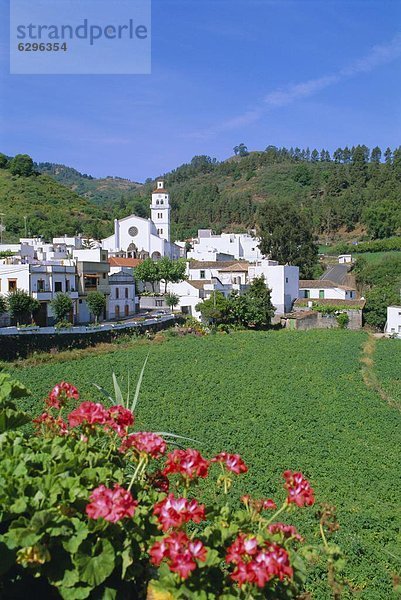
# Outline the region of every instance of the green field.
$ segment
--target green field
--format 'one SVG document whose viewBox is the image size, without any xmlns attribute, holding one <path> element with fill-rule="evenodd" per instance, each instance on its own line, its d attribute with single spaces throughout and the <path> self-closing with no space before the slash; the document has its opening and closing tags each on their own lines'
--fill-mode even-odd
<svg viewBox="0 0 401 600">
<path fill-rule="evenodd" d="M 367 389 L 361 376 L 360 359 L 366 334 L 331 330 L 304 332 L 249 332 L 194 338 L 172 338 L 161 344 L 139 344 L 107 354 L 88 356 L 80 360 L 14 369 L 13 373 L 33 390 L 34 396 L 24 405 L 35 415 L 41 410 L 40 400 L 57 381 L 64 379 L 77 385 L 85 399 L 100 399 L 91 383 L 95 382 L 110 389 L 112 370 L 121 379 L 136 378 L 150 348 L 150 357 L 141 392 L 136 424 L 138 428 L 173 431 L 202 441 L 200 448 L 206 455 L 223 449 L 241 453 L 251 469 L 237 485 L 238 495 L 246 490 L 257 496 L 277 496 L 277 489 L 282 486 L 281 473 L 285 468 L 301 470 L 313 483 L 318 501 L 336 504 L 341 528 L 336 538 L 348 557 L 346 577 L 353 591 L 346 591 L 343 597 L 376 600 L 396 599 L 391 578 L 401 569 L 400 528 L 400 412 L 387 406 L 375 392 Z M 401 343 L 379 342 L 376 353 L 378 377 L 383 377 L 383 383 L 401 396 Z M 311 572 L 309 584 L 315 598 L 323 600 L 331 597 L 319 569 Z M 314 510 L 305 509 L 294 522 L 313 542 Z"/>
</svg>

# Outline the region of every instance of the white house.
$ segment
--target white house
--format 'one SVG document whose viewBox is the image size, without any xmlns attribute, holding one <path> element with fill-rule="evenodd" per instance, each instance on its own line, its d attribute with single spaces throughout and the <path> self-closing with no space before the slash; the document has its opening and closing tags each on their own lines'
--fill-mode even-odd
<svg viewBox="0 0 401 600">
<path fill-rule="evenodd" d="M 401 337 L 401 306 L 388 306 L 387 309 L 387 319 L 385 327 L 385 333 L 397 335 L 399 337 Z"/>
<path fill-rule="evenodd" d="M 353 255 L 349 254 L 338 255 L 338 263 L 341 264 L 350 264 L 354 261 L 352 261 L 352 256 Z"/>
<path fill-rule="evenodd" d="M 192 240 L 192 250 L 187 253 L 187 258 L 204 261 L 216 260 L 217 255 L 226 255 L 227 258 L 232 257 L 237 260 L 245 260 L 253 262 L 259 260 L 263 257 L 258 247 L 259 239 L 247 233 L 233 234 L 235 233 L 224 233 L 215 236 L 209 228 L 204 230 L 198 230 L 198 236 Z"/>
<path fill-rule="evenodd" d="M 335 283 L 329 280 L 320 279 L 318 280 L 299 280 L 299 293 L 298 297 L 302 299 L 325 299 L 352 300 L 357 298 L 357 293 L 355 288 Z"/>
<path fill-rule="evenodd" d="M 69 295 L 73 302 L 73 311 L 71 315 L 72 320 L 77 320 L 78 316 L 78 300 L 79 296 L 77 287 L 76 268 L 73 261 L 65 261 L 63 264 L 59 263 L 25 264 L 21 263 L 5 264 L 0 264 L 0 294 L 4 295 L 16 289 L 20 289 L 25 291 L 40 302 L 40 309 L 35 317 L 37 324 L 43 326 L 54 320 L 54 315 L 51 309 L 50 303 L 57 293 L 61 292 Z"/>
<path fill-rule="evenodd" d="M 119 220 L 115 218 L 114 225 L 114 234 L 101 241 L 102 248 L 108 250 L 111 255 L 125 256 L 131 258 L 150 258 L 157 260 L 164 256 L 172 258 L 179 258 L 181 254 L 181 248 L 170 241 L 170 196 L 165 188 L 163 180 L 158 180 L 156 189 L 152 192 L 151 211 L 151 218 L 147 219 L 132 215 Z"/>
<path fill-rule="evenodd" d="M 267 259 L 259 261 L 256 265 L 249 265 L 248 276 L 250 282 L 254 279 L 263 275 L 265 279 L 266 285 L 271 289 L 271 300 L 276 309 L 276 315 L 280 315 L 291 311 L 292 305 L 298 296 L 299 280 L 299 267 L 287 265 L 279 265 L 277 261 Z"/>
<path fill-rule="evenodd" d="M 196 305 L 206 299 L 211 297 L 213 293 L 218 292 L 226 296 L 232 291 L 230 286 L 223 286 L 218 279 L 200 280 L 192 280 L 191 279 L 175 284 L 168 283 L 168 292 L 175 294 L 179 297 L 179 303 L 177 308 L 179 308 L 183 314 L 194 316 L 196 318 L 201 319 L 201 314 L 195 309 Z"/>
<path fill-rule="evenodd" d="M 137 300 L 135 290 L 135 282 L 134 275 L 127 269 L 121 269 L 120 271 L 109 274 L 109 284 L 110 288 L 109 303 L 109 319 L 118 319 L 122 317 L 126 318 L 136 313 Z"/>
</svg>

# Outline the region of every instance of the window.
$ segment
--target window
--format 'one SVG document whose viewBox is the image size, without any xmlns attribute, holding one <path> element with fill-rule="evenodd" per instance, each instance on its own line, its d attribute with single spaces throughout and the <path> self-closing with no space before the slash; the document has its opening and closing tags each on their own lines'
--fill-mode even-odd
<svg viewBox="0 0 401 600">
<path fill-rule="evenodd" d="M 163 300 L 155 300 L 155 306 L 158 307 L 162 307 L 163 305 Z"/>
<path fill-rule="evenodd" d="M 37 282 L 37 292 L 44 292 L 45 287 L 45 283 L 43 279 L 39 279 Z"/>
<path fill-rule="evenodd" d="M 69 292 L 70 290 L 70 281 L 68 280 L 66 280 L 66 292 Z"/>
<path fill-rule="evenodd" d="M 205 279 L 205 270 L 201 270 L 200 273 L 200 279 Z"/>
<path fill-rule="evenodd" d="M 304 290 L 304 298 L 310 298 L 310 291 L 308 290 Z"/>
<path fill-rule="evenodd" d="M 119 305 L 116 305 L 115 310 L 115 317 L 118 318 L 119 318 L 120 314 L 120 309 Z"/>
<path fill-rule="evenodd" d="M 8 292 L 13 291 L 17 289 L 17 280 L 15 279 L 8 279 Z"/>
<path fill-rule="evenodd" d="M 119 299 L 119 289 L 120 288 L 116 287 L 115 294 L 116 299 Z"/>
<path fill-rule="evenodd" d="M 160 204 L 163 205 L 164 203 L 164 201 L 162 200 L 160 200 Z"/>
<path fill-rule="evenodd" d="M 287 283 L 288 285 L 289 280 L 287 276 L 285 279 L 285 283 Z"/>
<path fill-rule="evenodd" d="M 104 278 L 102 279 L 106 279 L 106 273 L 103 273 L 102 277 Z"/>
<path fill-rule="evenodd" d="M 319 290 L 319 299 L 324 299 L 325 295 L 325 294 L 324 290 Z"/>
<path fill-rule="evenodd" d="M 129 289 L 127 288 L 125 288 L 125 298 L 128 299 L 129 297 Z"/>
<path fill-rule="evenodd" d="M 57 292 L 61 292 L 63 291 L 62 288 L 62 282 L 60 282 L 56 281 L 54 285 L 54 290 L 57 294 Z"/>
</svg>

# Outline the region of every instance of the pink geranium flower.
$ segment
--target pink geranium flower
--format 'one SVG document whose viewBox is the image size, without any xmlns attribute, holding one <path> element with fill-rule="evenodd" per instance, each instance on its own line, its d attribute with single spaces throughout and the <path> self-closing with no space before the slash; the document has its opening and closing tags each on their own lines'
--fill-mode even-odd
<svg viewBox="0 0 401 600">
<path fill-rule="evenodd" d="M 293 526 L 279 522 L 271 524 L 268 528 L 270 533 L 275 534 L 281 534 L 286 539 L 291 537 L 299 541 L 303 541 L 303 538 L 297 533 L 297 529 Z"/>
<path fill-rule="evenodd" d="M 239 534 L 232 544 L 228 548 L 226 556 L 226 563 L 236 565 L 230 577 L 241 586 L 247 583 L 255 584 L 262 589 L 268 581 L 275 577 L 281 580 L 292 577 L 293 571 L 289 560 L 289 556 L 286 550 L 277 544 L 271 543 L 258 544 L 255 537 Z"/>
<path fill-rule="evenodd" d="M 124 439 L 120 447 L 120 452 L 126 452 L 129 448 L 134 448 L 140 452 L 146 453 L 153 458 L 158 458 L 165 454 L 167 447 L 166 443 L 163 438 L 152 432 L 138 432 L 130 435 Z"/>
<path fill-rule="evenodd" d="M 110 420 L 109 412 L 99 403 L 87 402 L 83 402 L 67 416 L 71 427 L 76 427 L 84 424 L 93 425 L 97 424 L 104 425 L 109 424 Z"/>
<path fill-rule="evenodd" d="M 40 432 L 42 427 L 48 432 L 57 435 L 64 436 L 68 434 L 68 428 L 67 424 L 61 417 L 57 417 L 57 418 L 46 412 L 38 417 L 32 420 Z"/>
<path fill-rule="evenodd" d="M 219 462 L 223 464 L 230 471 L 236 474 L 246 473 L 248 469 L 247 467 L 242 459 L 239 454 L 230 454 L 225 452 L 221 452 L 215 457 L 210 462 Z"/>
<path fill-rule="evenodd" d="M 184 532 L 174 532 L 157 543 L 155 542 L 149 552 L 151 559 L 151 563 L 158 566 L 165 558 L 171 571 L 177 573 L 183 580 L 187 579 L 191 572 L 197 568 L 197 561 L 202 562 L 206 561 L 207 551 L 202 542 L 196 539 L 190 540 Z"/>
<path fill-rule="evenodd" d="M 285 487 L 288 491 L 287 500 L 288 504 L 293 503 L 300 507 L 313 505 L 315 501 L 314 495 L 314 491 L 309 482 L 304 477 L 302 473 L 298 472 L 292 472 L 288 470 L 283 473 L 283 476 L 286 480 Z"/>
<path fill-rule="evenodd" d="M 113 489 L 106 488 L 104 485 L 100 485 L 98 488 L 94 489 L 90 497 L 91 502 L 86 507 L 86 512 L 89 518 L 94 519 L 102 518 L 110 522 L 114 523 L 124 518 L 132 517 L 138 504 L 133 498 L 130 492 L 119 485 L 115 484 Z"/>
<path fill-rule="evenodd" d="M 128 409 L 119 404 L 108 409 L 109 419 L 109 424 L 112 429 L 121 437 L 127 434 L 127 427 L 134 425 L 134 416 L 132 412 Z"/>
<path fill-rule="evenodd" d="M 79 400 L 79 394 L 77 388 L 70 384 L 66 382 L 62 381 L 55 386 L 50 393 L 46 400 L 46 404 L 50 407 L 61 409 L 69 398 Z"/>
<path fill-rule="evenodd" d="M 203 478 L 207 477 L 209 464 L 207 460 L 203 458 L 199 451 L 193 449 L 181 450 L 178 449 L 168 454 L 166 465 L 163 471 L 165 475 L 172 473 L 177 473 L 182 475 L 191 479 L 199 477 Z"/>
<path fill-rule="evenodd" d="M 153 513 L 157 518 L 159 522 L 159 526 L 163 531 L 167 531 L 171 528 L 178 528 L 188 521 L 192 521 L 198 523 L 205 519 L 205 508 L 203 504 L 199 504 L 195 499 L 189 500 L 186 498 L 175 498 L 173 494 L 169 494 L 166 498 L 154 505 Z"/>
</svg>

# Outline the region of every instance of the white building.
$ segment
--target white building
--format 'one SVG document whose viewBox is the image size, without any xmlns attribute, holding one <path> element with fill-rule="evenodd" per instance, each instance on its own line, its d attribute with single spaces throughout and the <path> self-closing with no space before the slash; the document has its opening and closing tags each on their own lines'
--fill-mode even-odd
<svg viewBox="0 0 401 600">
<path fill-rule="evenodd" d="M 227 259 L 232 258 L 238 260 L 246 260 L 252 262 L 259 260 L 263 257 L 258 247 L 259 239 L 247 233 L 233 234 L 235 233 L 224 233 L 215 236 L 209 228 L 204 230 L 198 230 L 198 236 L 192 240 L 192 250 L 187 253 L 187 258 L 204 261 L 216 260 L 218 255 L 225 255 Z"/>
<path fill-rule="evenodd" d="M 276 309 L 276 316 L 290 311 L 294 302 L 298 298 L 299 278 L 299 267 L 279 265 L 276 261 L 263 260 L 254 265 L 245 262 L 231 261 L 220 262 L 191 260 L 188 264 L 187 271 L 187 280 L 178 284 L 168 284 L 168 291 L 177 294 L 180 298 L 179 306 L 182 312 L 199 318 L 200 314 L 195 309 L 196 304 L 209 297 L 215 292 L 219 292 L 227 296 L 234 290 L 241 294 L 247 290 L 253 279 L 264 276 L 266 285 L 271 289 L 271 300 Z"/>
<path fill-rule="evenodd" d="M 401 337 L 401 306 L 388 306 L 387 309 L 387 319 L 385 327 L 385 333 L 390 334 L 396 335 L 397 337 Z"/>
<path fill-rule="evenodd" d="M 341 264 L 350 264 L 353 262 L 351 254 L 346 254 L 342 255 L 339 255 L 338 258 L 338 263 Z"/>
<path fill-rule="evenodd" d="M 115 319 L 126 318 L 135 314 L 137 305 L 137 300 L 135 290 L 135 282 L 134 275 L 126 269 L 121 269 L 120 271 L 109 274 L 109 281 L 110 290 L 109 301 L 109 319 Z"/>
<path fill-rule="evenodd" d="M 279 265 L 277 261 L 267 259 L 259 261 L 256 265 L 250 265 L 248 272 L 249 282 L 254 279 L 263 275 L 265 279 L 266 284 L 271 291 L 271 300 L 276 309 L 276 316 L 286 313 L 291 311 L 294 302 L 298 296 L 299 280 L 299 267 L 287 265 Z"/>
<path fill-rule="evenodd" d="M 302 299 L 325 299 L 352 300 L 357 298 L 357 293 L 355 288 L 335 283 L 329 280 L 321 279 L 317 280 L 299 280 L 299 293 L 298 297 Z"/>
<path fill-rule="evenodd" d="M 170 241 L 170 197 L 162 180 L 158 180 L 156 189 L 152 192 L 151 211 L 151 218 L 147 219 L 131 215 L 122 219 L 114 221 L 114 234 L 102 240 L 102 247 L 109 251 L 111 255 L 145 259 L 149 257 L 156 260 L 164 256 L 172 258 L 179 258 L 181 254 L 181 248 Z"/>
<path fill-rule="evenodd" d="M 69 295 L 73 302 L 73 310 L 70 316 L 72 321 L 76 321 L 78 317 L 78 299 L 79 297 L 77 285 L 76 268 L 73 261 L 66 261 L 62 264 L 53 263 L 33 264 L 24 264 L 20 263 L 8 264 L 0 264 L 0 295 L 6 295 L 16 289 L 20 289 L 25 291 L 40 302 L 40 309 L 35 316 L 36 321 L 38 325 L 45 326 L 54 319 L 54 315 L 51 309 L 50 303 L 57 293 L 61 292 Z"/>
</svg>

